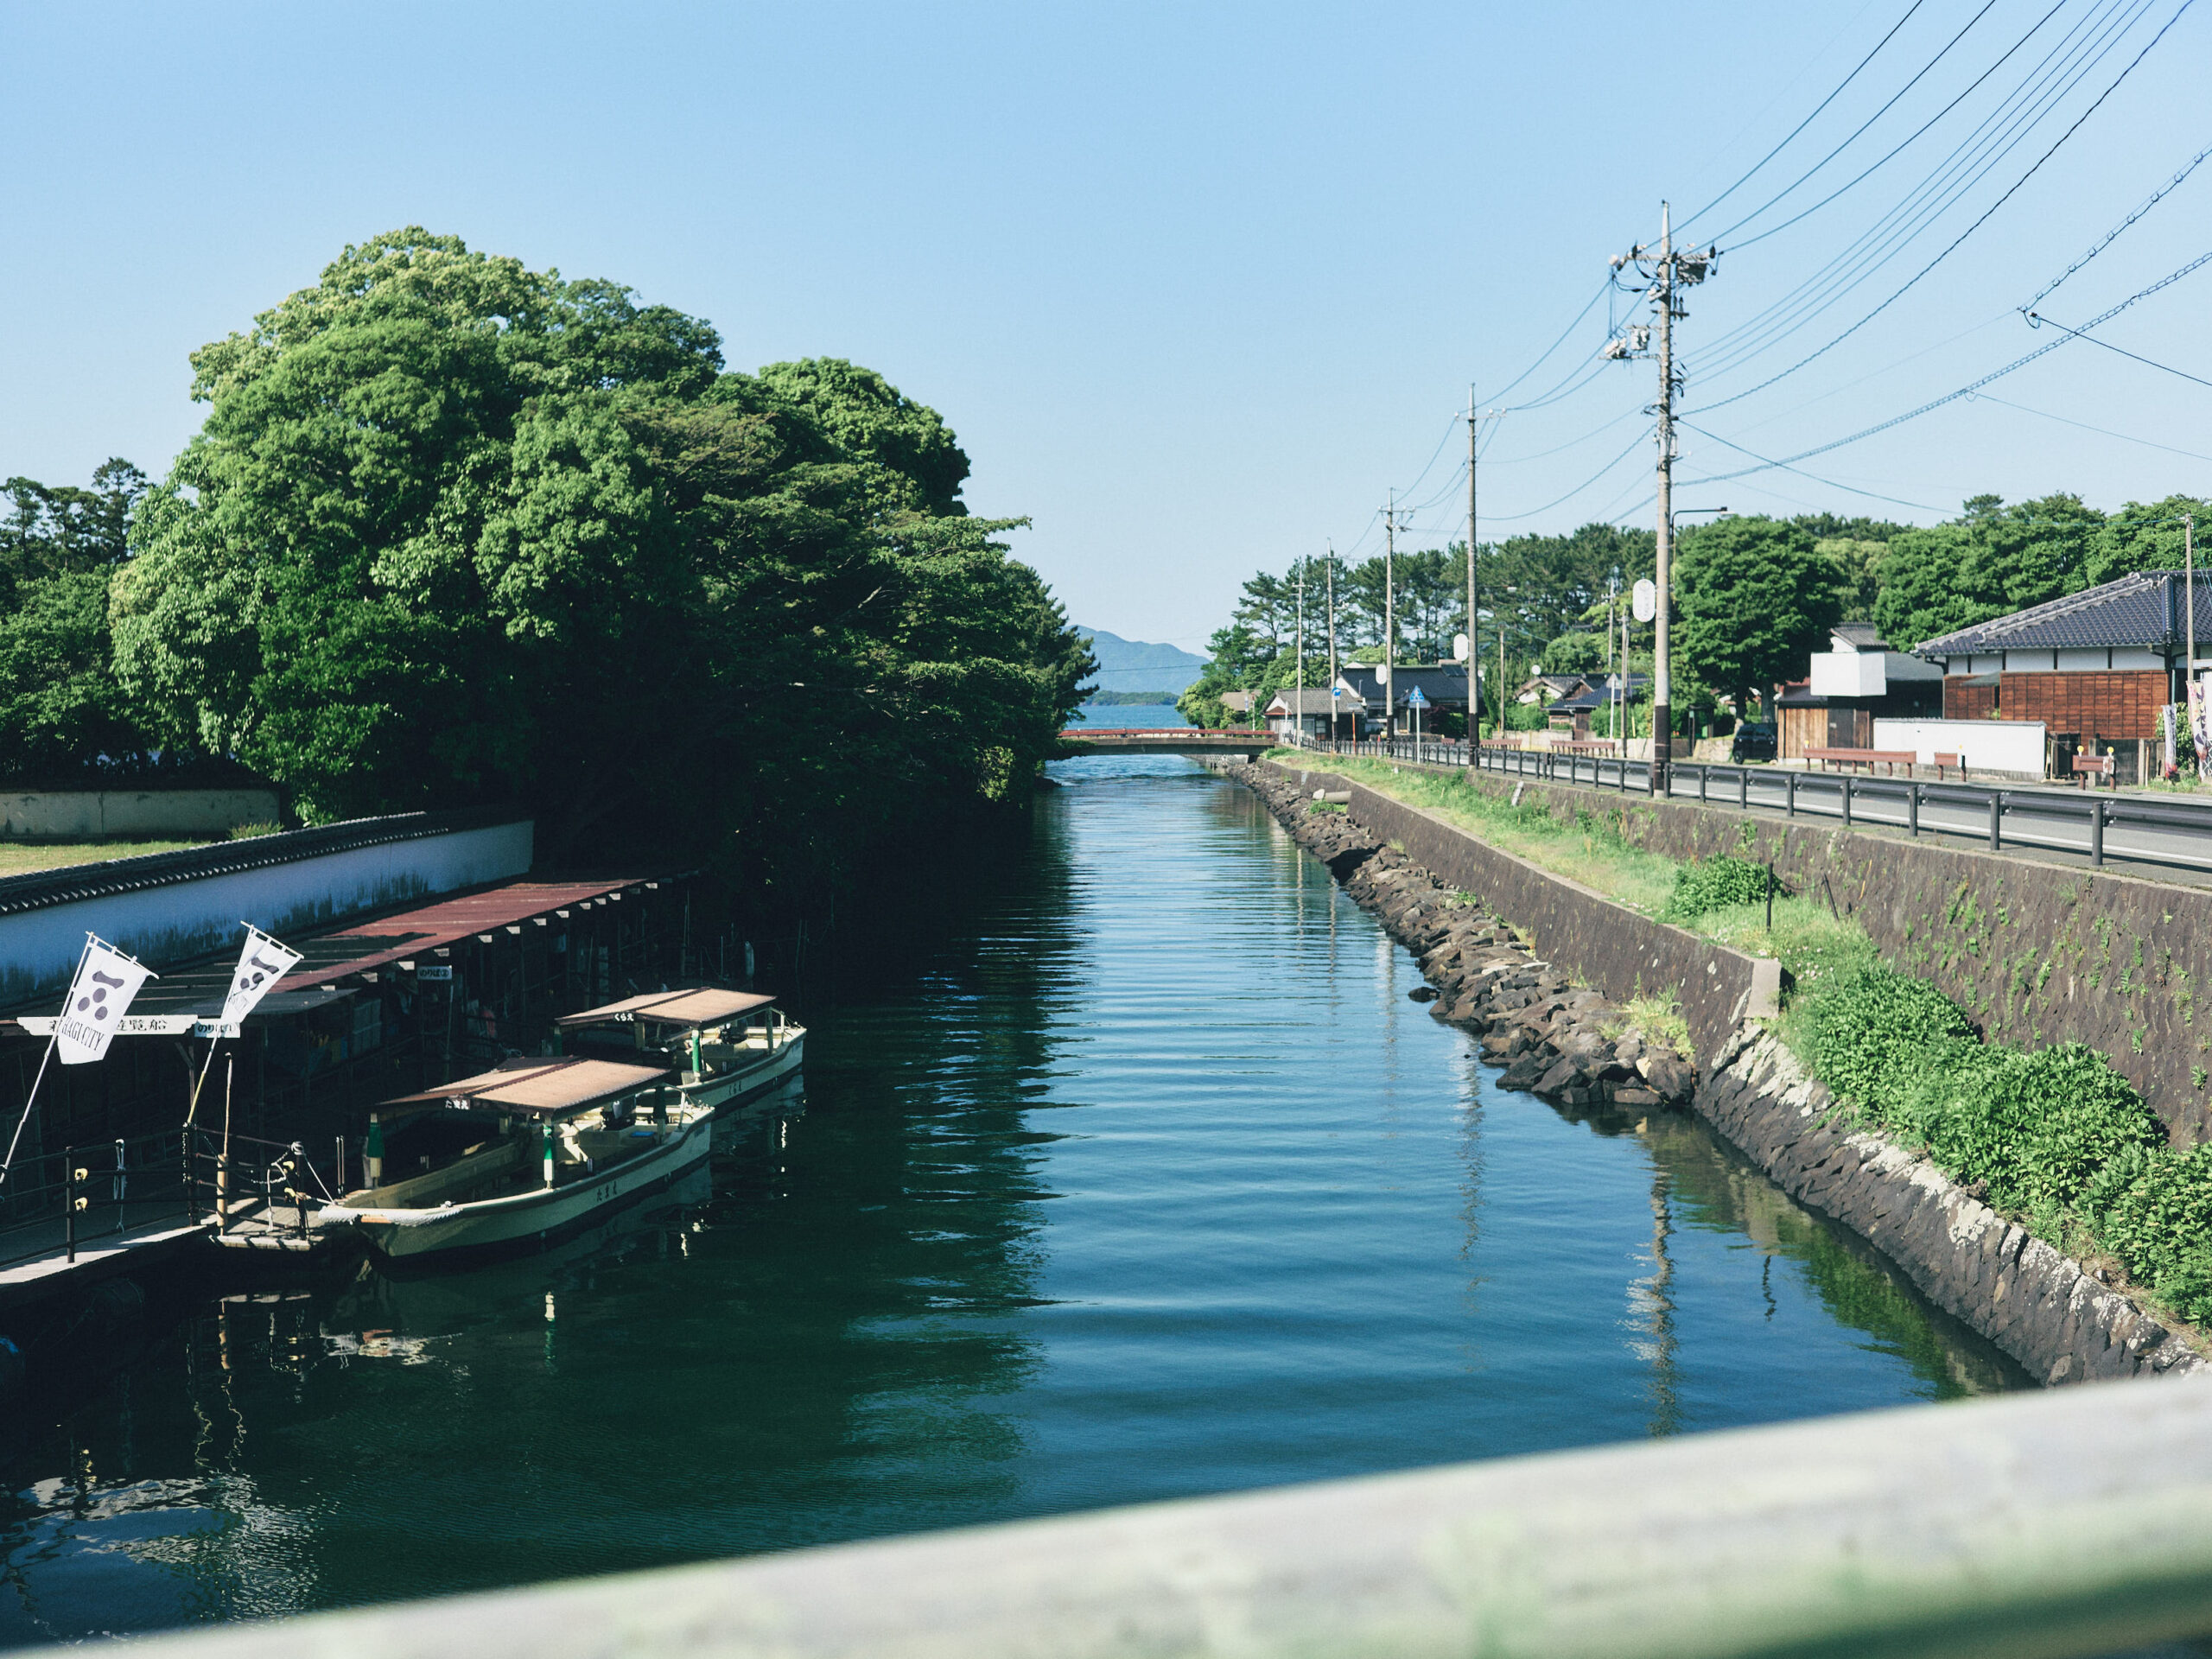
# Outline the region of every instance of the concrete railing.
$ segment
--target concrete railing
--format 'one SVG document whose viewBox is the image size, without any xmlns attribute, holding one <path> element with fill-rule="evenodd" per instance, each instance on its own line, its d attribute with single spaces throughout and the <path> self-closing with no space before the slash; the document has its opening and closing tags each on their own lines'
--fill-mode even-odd
<svg viewBox="0 0 2212 1659">
<path fill-rule="evenodd" d="M 161 1637 L 132 1644 L 143 1659 L 597 1659 L 678 1654 L 696 1659 L 1135 1659 L 1140 1656 L 1406 1656 L 1409 1659 L 1720 1659 L 1724 1656 L 2088 1656 L 2212 1630 L 2212 1383 L 2171 1381 L 2053 1391 L 1077 1516 Z"/>
</svg>

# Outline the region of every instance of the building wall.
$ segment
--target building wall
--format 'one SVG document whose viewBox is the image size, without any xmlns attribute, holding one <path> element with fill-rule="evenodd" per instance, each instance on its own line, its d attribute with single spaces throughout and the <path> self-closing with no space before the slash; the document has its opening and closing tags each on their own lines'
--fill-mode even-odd
<svg viewBox="0 0 2212 1659">
<path fill-rule="evenodd" d="M 522 822 L 394 841 L 254 869 L 53 904 L 0 918 L 0 993 L 16 1000 L 67 981 L 90 931 L 136 956 L 163 966 L 235 943 L 241 918 L 273 932 L 322 923 L 354 912 L 524 874 L 533 861 L 533 823 Z"/>
<path fill-rule="evenodd" d="M 10 792 L 0 795 L 0 836 L 36 840 L 72 841 L 119 836 L 222 837 L 240 825 L 275 823 L 279 818 L 278 801 L 273 791 L 213 790 Z"/>
<path fill-rule="evenodd" d="M 1970 684 L 1960 678 L 1949 678 L 1943 684 L 1942 717 L 1947 721 L 1955 721 L 1988 720 L 1997 716 L 1999 687 L 1986 684 Z"/>
<path fill-rule="evenodd" d="M 2169 701 L 2169 678 L 2163 671 L 2120 671 L 2079 672 L 2002 673 L 1997 704 L 2005 720 L 2041 721 L 2053 734 L 2078 734 L 2083 738 L 2138 741 L 2157 734 L 2160 707 Z"/>
</svg>

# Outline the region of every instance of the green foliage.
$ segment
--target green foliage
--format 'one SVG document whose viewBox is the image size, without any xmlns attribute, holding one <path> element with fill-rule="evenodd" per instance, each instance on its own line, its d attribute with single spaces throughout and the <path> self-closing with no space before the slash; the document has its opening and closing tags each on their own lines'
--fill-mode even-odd
<svg viewBox="0 0 2212 1659">
<path fill-rule="evenodd" d="M 2076 591 L 2092 581 L 2084 567 L 2103 533 L 2104 516 L 2071 495 L 2057 494 L 2007 506 L 1993 495 L 1968 499 L 1959 520 L 1904 531 L 1892 539 L 1882 569 L 1882 586 L 1873 605 L 1874 620 L 1893 647 L 1906 650 L 1936 636 Z"/>
<path fill-rule="evenodd" d="M 1872 967 L 1842 976 L 1827 987 L 1809 1014 L 1810 1063 L 1815 1073 L 1842 1100 L 1871 1109 L 1878 1120 L 1886 1121 L 1907 1081 L 1920 1076 L 1933 1057 L 1950 1046 L 1974 1043 L 1974 1029 L 1960 1008 L 1927 982 L 1884 968 Z"/>
<path fill-rule="evenodd" d="M 754 881 L 804 889 L 852 867 L 857 850 L 920 804 L 1011 798 L 1053 747 L 1090 659 L 1039 579 L 994 539 L 1018 522 L 973 519 L 956 498 L 968 464 L 940 417 L 865 369 L 831 359 L 728 373 L 712 327 L 603 282 L 568 280 L 412 227 L 349 248 L 309 287 L 193 356 L 206 424 L 138 512 L 110 601 L 119 679 L 163 737 L 230 753 L 289 786 L 310 819 L 482 799 L 529 802 L 549 861 L 629 854 L 644 841 Z"/>
<path fill-rule="evenodd" d="M 1966 1180 L 1987 1182 L 1992 1202 L 2018 1212 L 2073 1204 L 2099 1169 L 2129 1147 L 2153 1147 L 2164 1140 L 2163 1127 L 2139 1095 L 2097 1051 L 2080 1044 L 2065 1044 L 2031 1052 L 2001 1047 L 1977 1047 L 1938 1053 L 1922 1082 L 1912 1085 L 1902 1116 L 1939 1164 Z"/>
<path fill-rule="evenodd" d="M 257 822 L 232 826 L 229 833 L 229 838 L 235 841 L 258 838 L 283 832 L 283 824 L 272 822 Z"/>
<path fill-rule="evenodd" d="M 2176 494 L 2149 505 L 2128 502 L 2100 525 L 2088 547 L 2084 574 L 2088 585 L 2097 585 L 2137 571 L 2183 569 L 2184 561 L 2183 516 L 2193 515 L 2199 528 L 2212 523 L 2212 501 Z"/>
<path fill-rule="evenodd" d="M 110 581 L 127 555 L 130 522 L 149 480 L 128 462 L 112 458 L 94 473 L 92 489 L 45 486 L 26 478 L 10 478 L 3 486 L 10 508 L 0 526 L 0 772 L 15 776 L 60 774 L 105 759 L 111 763 L 138 755 L 147 746 L 115 678 L 108 612 Z"/>
<path fill-rule="evenodd" d="M 1605 643 L 1601 635 L 1583 631 L 1574 631 L 1558 635 L 1544 646 L 1541 656 L 1543 672 L 1557 674 L 1581 674 L 1599 671 L 1605 666 Z"/>
<path fill-rule="evenodd" d="M 2212 1143 L 2185 1149 L 2131 1146 L 2114 1157 L 2086 1185 L 2078 1206 L 2097 1241 L 2120 1259 L 2133 1279 L 2152 1288 L 2182 1316 L 2201 1322 L 2212 1321 Z"/>
<path fill-rule="evenodd" d="M 1769 873 L 1765 865 L 1723 855 L 1683 865 L 1677 876 L 1674 893 L 1661 914 L 1662 919 L 1677 922 L 1689 920 L 1730 906 L 1763 904 L 1768 893 Z"/>
<path fill-rule="evenodd" d="M 1841 609 L 1835 590 L 1840 578 L 1836 565 L 1815 551 L 1814 535 L 1802 526 L 1758 517 L 1731 517 L 1684 533 L 1675 576 L 1679 621 L 1674 638 L 1681 669 L 1717 691 L 1734 694 L 1741 709 L 1747 693 L 1802 674 L 1808 652 L 1821 648 Z"/>
</svg>

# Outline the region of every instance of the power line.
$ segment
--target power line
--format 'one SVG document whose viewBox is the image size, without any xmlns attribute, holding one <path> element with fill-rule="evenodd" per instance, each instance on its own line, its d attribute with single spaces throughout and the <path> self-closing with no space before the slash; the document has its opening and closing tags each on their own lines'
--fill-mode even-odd
<svg viewBox="0 0 2212 1659">
<path fill-rule="evenodd" d="M 1929 263 L 1869 313 L 1804 359 L 1746 391 L 1703 406 L 1701 413 L 1732 404 L 1763 390 L 1814 362 L 1869 323 L 1929 274 L 2013 196 L 2096 111 L 2195 2 L 2183 0 L 2173 15 L 2094 102 L 2011 187 Z"/>
<path fill-rule="evenodd" d="M 1974 393 L 1967 401 L 1989 403 L 2101 435 L 2199 461 L 2212 461 L 2212 455 L 2189 451 L 2015 403 L 1986 392 Z"/>
<path fill-rule="evenodd" d="M 1713 234 L 1711 239 L 1716 242 L 1726 240 L 1736 231 L 1766 212 L 1794 192 L 1827 166 L 1862 136 L 1923 79 L 1936 67 L 1950 51 L 1997 3 L 1997 0 L 1986 0 L 1985 3 L 1934 56 L 1871 116 L 1847 137 L 1797 178 L 1760 206 L 1741 218 L 1722 231 Z M 1961 99 L 1973 90 L 1973 86 L 1979 86 L 1980 79 L 1984 79 L 2005 60 L 2001 58 L 1993 66 L 1960 95 Z M 1816 208 L 1806 210 L 1807 213 L 1816 211 L 1818 207 L 1826 205 L 1827 201 L 1834 200 L 1834 195 L 1831 195 L 1821 203 L 1815 205 Z M 2065 3 L 2068 0 L 2058 0 L 2058 4 L 2053 7 L 2054 12 Z M 1750 240 L 1763 239 L 1764 235 L 1774 232 L 1764 232 L 1761 238 L 1754 238 Z M 2012 52 L 2008 51 L 2004 56 L 2009 57 Z M 1859 176 L 1862 179 L 1866 175 L 1863 173 Z M 1842 188 L 1847 189 L 1852 187 L 1847 185 Z M 1794 219 L 1788 223 L 1796 223 Z M 2035 27 L 2041 28 L 2040 22 Z M 2013 49 L 2018 49 L 2017 44 Z M 1942 112 L 1939 112 L 1938 120 Z M 1877 162 L 1877 168 L 1882 163 Z M 1840 189 L 1836 194 L 1841 194 Z M 1805 215 L 1799 214 L 1800 219 Z M 1912 140 L 1907 139 L 1908 143 Z M 1854 184 L 1859 181 L 1853 180 Z"/>
<path fill-rule="evenodd" d="M 2207 251 L 2089 321 L 2082 328 L 2041 346 L 1964 386 L 1900 415 L 1848 435 L 1762 466 L 1707 478 L 1700 482 L 1716 482 L 1751 474 L 1770 467 L 1784 467 L 1842 448 L 1904 423 L 1971 394 L 2069 343 L 2139 302 L 2179 281 L 2212 260 L 2212 251 Z"/>
<path fill-rule="evenodd" d="M 1802 327 L 1869 280 L 1993 169 L 2113 49 L 2158 0 L 2094 0 L 2091 15 L 2075 24 L 2045 55 L 1904 197 L 1804 281 L 1750 319 L 1719 335 L 1699 362 L 1701 373 L 1720 374 Z"/>
<path fill-rule="evenodd" d="M 1797 288 L 1716 340 L 1699 364 L 1702 374 L 1722 374 L 1800 328 L 1873 276 L 2027 137 L 2037 124 L 2109 53 L 2157 0 L 2113 0 L 2103 12 L 2075 25 L 2036 67 L 1892 208 Z M 2075 37 L 2099 28 L 2105 33 L 2077 45 Z M 1855 274 L 1838 285 L 1837 277 L 1851 273 L 1853 257 L 1859 257 Z"/>
<path fill-rule="evenodd" d="M 1517 376 L 1492 396 L 1502 397 L 1524 381 L 1560 348 L 1600 299 L 1604 298 L 1611 285 L 1610 276 L 1598 289 L 1551 346 Z"/>
<path fill-rule="evenodd" d="M 1562 504 L 1592 486 L 1626 459 L 1651 435 L 1655 429 L 1647 427 L 1624 448 L 1592 475 L 1567 493 L 1535 509 L 1513 515 L 1486 515 L 1490 523 L 1516 522 L 1537 516 Z"/>
<path fill-rule="evenodd" d="M 2139 206 L 2068 268 L 2017 308 L 2025 315 L 2094 259 L 2164 197 L 2183 182 L 2202 162 L 2212 156 L 2212 147 L 2206 147 L 2191 158 L 2169 181 Z"/>
<path fill-rule="evenodd" d="M 2047 322 L 2074 338 L 2081 339 L 2135 361 L 2204 386 L 2212 387 L 2212 382 L 2171 365 L 2146 358 L 2105 340 L 2094 338 L 2082 331 L 2072 328 L 2053 319 L 2030 312 L 2029 321 L 2037 325 Z"/>
<path fill-rule="evenodd" d="M 1874 162 L 1827 196 L 1781 223 L 1732 245 L 1732 251 L 1739 251 L 1789 228 L 1840 198 L 1880 168 L 1917 140 L 1948 115 L 1976 90 L 2037 33 L 2068 3 L 2069 0 L 2058 0 L 2056 3 L 1993 63 L 1925 123 Z M 1754 213 L 1720 234 L 1724 238 L 1758 215 Z M 1968 28 L 1983 14 L 1977 14 L 1975 19 L 1969 22 Z M 1863 126 L 1859 131 L 1862 133 L 1866 130 Z M 1838 154 L 1844 146 L 1839 146 L 1837 150 Z M 1860 135 L 1853 133 L 1853 139 Z"/>
<path fill-rule="evenodd" d="M 1681 423 L 1702 435 L 1763 463 L 1764 467 L 1782 470 L 1824 486 L 1890 504 L 1931 512 L 1942 512 L 1944 509 L 1889 496 L 1814 474 L 1785 462 L 1773 461 L 1684 419 Z M 1718 480 L 1707 479 L 1686 480 L 1685 483 L 1702 483 Z"/>
<path fill-rule="evenodd" d="M 1919 10 L 1925 0 L 1913 0 L 1913 3 L 1875 46 L 1796 127 L 1740 177 L 1701 207 L 1685 219 L 1684 226 L 1709 212 L 1761 170 L 1809 125 L 1843 92 Z"/>
</svg>

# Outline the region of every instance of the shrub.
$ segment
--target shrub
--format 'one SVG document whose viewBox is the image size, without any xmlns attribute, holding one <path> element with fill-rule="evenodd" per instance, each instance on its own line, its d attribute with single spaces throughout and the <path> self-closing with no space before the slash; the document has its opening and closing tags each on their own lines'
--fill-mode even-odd
<svg viewBox="0 0 2212 1659">
<path fill-rule="evenodd" d="M 1986 1048 L 1951 1058 L 1942 1109 L 1915 1126 L 1937 1162 L 1966 1179 L 1987 1181 L 1991 1199 L 2003 1208 L 2021 1211 L 2075 1204 L 2098 1171 L 2131 1148 L 2155 1148 L 2164 1139 L 2163 1126 L 2133 1086 L 2110 1067 L 2103 1054 L 2082 1044 L 2067 1044 L 2031 1053 Z"/>
<path fill-rule="evenodd" d="M 2113 1160 L 2086 1185 L 2078 1205 L 2098 1242 L 2122 1261 L 2133 1279 L 2152 1287 L 2184 1317 L 2201 1321 L 2212 1316 L 2212 1144 L 2185 1149 L 2128 1147 Z"/>
<path fill-rule="evenodd" d="M 1952 1058 L 1948 1050 L 1974 1043 L 1975 1035 L 1964 1013 L 1930 984 L 1878 966 L 1840 976 L 1812 1009 L 1811 1066 L 1815 1075 L 1842 1100 L 1868 1108 L 1885 1123 L 1890 1122 L 1910 1087 L 1936 1077 Z"/>
<path fill-rule="evenodd" d="M 230 838 L 235 840 L 251 839 L 283 833 L 283 825 L 271 821 L 234 825 L 230 831 Z"/>
<path fill-rule="evenodd" d="M 1673 893 L 1662 913 L 1662 919 L 1686 922 L 1716 910 L 1738 905 L 1762 903 L 1766 896 L 1769 876 L 1765 865 L 1724 855 L 1684 865 L 1679 871 Z"/>
</svg>

